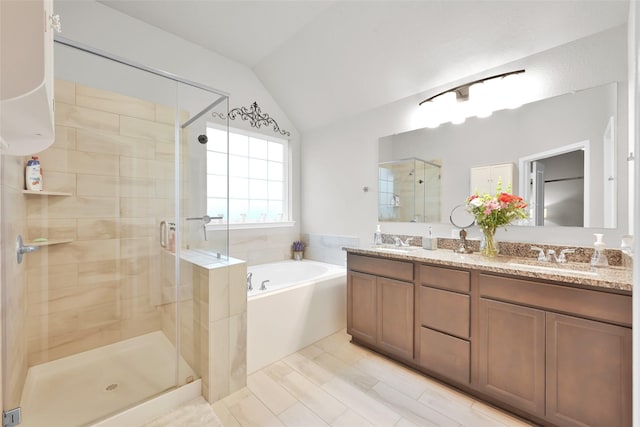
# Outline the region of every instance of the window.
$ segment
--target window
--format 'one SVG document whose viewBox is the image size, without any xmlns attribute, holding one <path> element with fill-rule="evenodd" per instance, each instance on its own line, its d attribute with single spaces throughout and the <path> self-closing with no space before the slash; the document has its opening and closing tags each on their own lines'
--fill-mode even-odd
<svg viewBox="0 0 640 427">
<path fill-rule="evenodd" d="M 227 131 L 210 127 L 207 131 L 209 141 L 207 145 L 207 213 L 212 216 L 217 216 L 226 211 L 227 197 L 227 179 L 228 177 L 229 223 L 276 223 L 289 221 L 288 160 L 288 141 L 235 129 L 229 129 L 228 154 L 227 150 Z"/>
</svg>

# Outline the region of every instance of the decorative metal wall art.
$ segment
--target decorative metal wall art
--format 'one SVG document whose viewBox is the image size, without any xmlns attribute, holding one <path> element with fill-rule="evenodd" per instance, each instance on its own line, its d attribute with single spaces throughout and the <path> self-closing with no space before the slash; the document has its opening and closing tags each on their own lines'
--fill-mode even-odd
<svg viewBox="0 0 640 427">
<path fill-rule="evenodd" d="M 250 108 L 244 107 L 235 108 L 229 111 L 228 115 L 216 112 L 212 112 L 212 116 L 223 119 L 229 118 L 227 119 L 235 120 L 238 116 L 243 120 L 248 120 L 252 127 L 259 128 L 263 125 L 268 126 L 272 126 L 275 132 L 285 136 L 289 136 L 291 135 L 289 131 L 281 130 L 278 124 L 274 119 L 270 117 L 268 113 L 263 113 L 257 103 L 258 102 L 253 102 Z"/>
</svg>

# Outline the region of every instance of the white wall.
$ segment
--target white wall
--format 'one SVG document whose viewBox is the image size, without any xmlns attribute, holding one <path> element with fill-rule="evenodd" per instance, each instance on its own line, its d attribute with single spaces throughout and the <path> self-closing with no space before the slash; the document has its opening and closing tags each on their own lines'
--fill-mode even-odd
<svg viewBox="0 0 640 427">
<path fill-rule="evenodd" d="M 616 81 L 626 86 L 627 79 L 626 56 L 626 25 L 484 72 L 480 75 L 472 75 L 466 79 L 388 104 L 323 128 L 307 132 L 303 136 L 302 167 L 302 195 L 303 229 L 305 233 L 353 235 L 359 237 L 364 245 L 371 243 L 377 220 L 377 179 L 378 141 L 380 137 L 412 130 L 419 127 L 414 117 L 420 101 L 439 92 L 474 79 L 525 67 L 530 90 L 529 97 L 531 101 Z M 623 229 L 609 230 L 560 227 L 545 229 L 510 227 L 508 232 L 499 231 L 498 240 L 547 243 L 590 245 L 593 241 L 592 232 L 603 232 L 609 246 L 617 247 L 627 227 Z M 413 223 L 384 223 L 382 229 L 387 233 L 422 235 L 426 225 Z M 438 225 L 433 228 L 436 236 L 449 237 L 451 226 Z M 627 129 L 627 114 L 619 114 L 618 129 Z M 622 111 L 626 111 L 626 98 L 624 89 L 617 105 Z M 618 132 L 618 143 L 626 146 L 626 134 Z M 363 186 L 369 186 L 370 192 L 363 192 Z M 443 191 L 447 192 L 447 183 L 443 181 Z"/>
<path fill-rule="evenodd" d="M 263 111 L 268 113 L 277 120 L 281 128 L 291 132 L 290 145 L 292 151 L 293 199 L 292 214 L 297 223 L 294 227 L 279 229 L 244 230 L 230 233 L 230 255 L 241 258 L 260 253 L 260 261 L 279 260 L 288 257 L 290 243 L 300 237 L 300 224 L 299 181 L 300 135 L 291 122 L 250 68 L 116 11 L 92 0 L 72 1 L 55 1 L 55 11 L 61 18 L 63 31 L 61 36 L 140 64 L 167 72 L 230 94 L 229 108 L 248 106 L 256 100 Z M 230 121 L 231 126 L 250 129 L 246 122 L 239 120 Z M 78 74 L 87 73 L 82 64 L 76 67 Z M 66 66 L 66 74 L 74 74 Z M 60 62 L 70 55 L 61 55 Z M 272 132 L 264 127 L 258 131 Z M 267 254 L 261 253 L 260 248 L 267 250 Z"/>
</svg>

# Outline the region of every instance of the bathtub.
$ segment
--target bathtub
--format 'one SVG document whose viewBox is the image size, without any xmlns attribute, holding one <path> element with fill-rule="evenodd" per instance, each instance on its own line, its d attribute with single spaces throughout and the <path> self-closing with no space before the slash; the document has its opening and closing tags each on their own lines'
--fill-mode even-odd
<svg viewBox="0 0 640 427">
<path fill-rule="evenodd" d="M 248 266 L 248 273 L 252 273 L 253 291 L 248 291 L 247 312 L 247 372 L 251 373 L 346 327 L 346 268 L 330 264 L 308 260 L 297 261 L 291 260 L 252 266 Z M 259 290 L 261 283 L 267 280 L 265 291 Z"/>
</svg>

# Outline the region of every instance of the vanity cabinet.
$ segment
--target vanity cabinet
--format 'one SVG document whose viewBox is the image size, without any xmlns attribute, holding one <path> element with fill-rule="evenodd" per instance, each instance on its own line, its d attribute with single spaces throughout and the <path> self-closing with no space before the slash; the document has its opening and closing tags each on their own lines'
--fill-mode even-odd
<svg viewBox="0 0 640 427">
<path fill-rule="evenodd" d="M 471 394 L 540 424 L 564 427 L 590 426 L 631 427 L 631 339 L 632 307 L 630 294 L 616 291 L 520 276 L 515 272 L 501 273 L 413 260 L 347 253 L 347 331 L 354 341 L 462 389 Z"/>
<path fill-rule="evenodd" d="M 545 402 L 545 315 L 543 311 L 518 305 L 480 298 L 479 305 L 478 365 L 479 389 L 484 393 L 494 397 L 512 406 L 541 417 L 544 416 Z"/>
<path fill-rule="evenodd" d="M 478 332 L 477 352 L 478 364 L 478 389 L 484 394 L 494 397 L 511 406 L 523 410 L 558 426 L 631 426 L 631 300 L 630 296 L 479 273 Z"/>
<path fill-rule="evenodd" d="M 347 332 L 354 338 L 364 343 L 375 345 L 377 341 L 377 277 L 373 275 L 349 271 L 347 281 L 348 304 L 347 315 Z"/>
<path fill-rule="evenodd" d="M 413 360 L 414 352 L 414 340 L 413 336 L 414 320 L 413 310 L 414 302 L 413 263 L 349 254 L 348 259 L 347 288 L 347 331 L 356 341 L 368 345 L 385 353 L 406 360 Z"/>
<path fill-rule="evenodd" d="M 553 313 L 546 313 L 546 382 L 547 386 L 546 403 L 547 419 L 557 426 L 631 426 L 631 383 L 632 377 L 631 364 L 631 329 L 624 327 Z"/>
<path fill-rule="evenodd" d="M 416 362 L 421 368 L 463 384 L 470 384 L 470 296 L 470 275 L 468 271 L 457 270 L 427 265 L 419 265 L 417 277 L 416 322 Z"/>
</svg>

